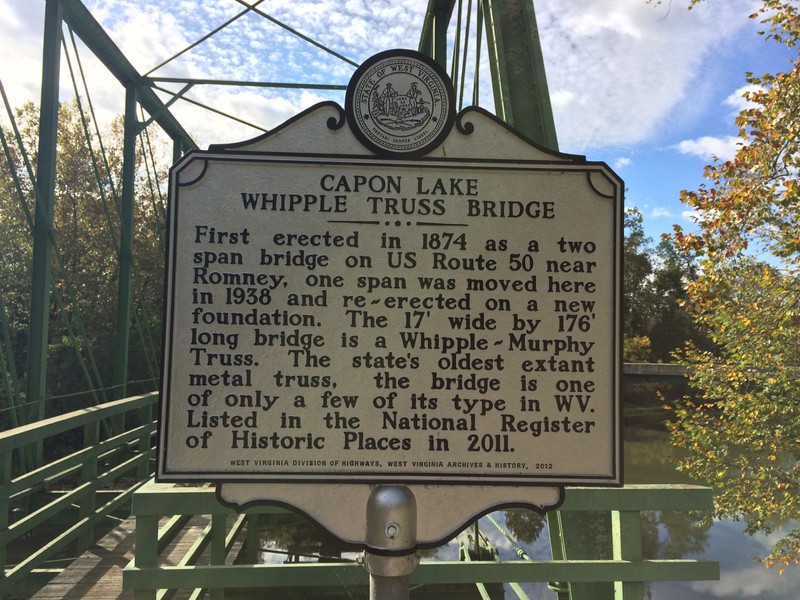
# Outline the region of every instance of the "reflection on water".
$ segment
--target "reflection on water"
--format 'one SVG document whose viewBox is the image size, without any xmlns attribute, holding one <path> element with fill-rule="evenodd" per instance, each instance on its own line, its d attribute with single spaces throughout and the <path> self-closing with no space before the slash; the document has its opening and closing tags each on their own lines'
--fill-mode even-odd
<svg viewBox="0 0 800 600">
<path fill-rule="evenodd" d="M 688 554 L 687 558 L 704 557 L 719 561 L 721 568 L 721 577 L 719 581 L 697 582 L 674 584 L 661 583 L 653 584 L 653 599 L 660 600 L 679 598 L 689 600 L 731 599 L 796 600 L 800 595 L 800 569 L 789 569 L 780 575 L 776 570 L 767 569 L 753 560 L 753 556 L 765 556 L 780 535 L 766 536 L 762 534 L 751 537 L 744 533 L 744 524 L 730 521 L 714 522 L 710 530 L 708 542 L 702 554 Z"/>
<path fill-rule="evenodd" d="M 721 571 L 721 581 L 687 582 L 656 582 L 647 586 L 651 600 L 704 600 L 727 599 L 796 600 L 800 597 L 800 568 L 789 569 L 783 574 L 767 569 L 753 559 L 768 554 L 774 542 L 782 536 L 782 529 L 769 536 L 761 534 L 750 537 L 744 533 L 744 523 L 704 519 L 704 515 L 670 511 L 642 513 L 643 557 L 655 559 L 698 558 L 719 561 Z M 651 387 L 638 386 L 626 397 L 624 427 L 625 483 L 689 483 L 688 479 L 675 469 L 674 452 L 662 423 L 664 412 Z M 500 560 L 517 560 L 521 552 L 533 560 L 550 560 L 549 534 L 545 517 L 530 511 L 517 510 L 497 512 L 480 520 L 478 534 L 498 550 Z M 357 554 L 339 546 L 331 539 L 298 518 L 291 518 L 264 530 L 262 559 L 265 563 L 314 561 L 355 560 Z M 455 540 L 440 548 L 424 553 L 422 560 L 459 561 L 459 543 Z M 523 591 L 535 599 L 555 599 L 557 595 L 544 584 L 521 584 Z M 431 598 L 472 598 L 475 587 L 469 590 L 434 593 Z M 492 598 L 518 598 L 507 584 L 504 592 L 493 589 Z M 472 527 L 457 538 L 470 545 L 474 544 L 475 532 Z M 368 597 L 363 590 L 347 589 L 348 597 Z M 412 598 L 428 597 L 423 589 L 412 590 Z M 604 530 L 602 524 L 595 522 L 591 529 Z M 602 546 L 612 547 L 609 541 Z"/>
<path fill-rule="evenodd" d="M 732 599 L 792 600 L 800 599 L 800 568 L 788 569 L 782 574 L 761 565 L 754 557 L 765 557 L 782 534 L 779 530 L 769 536 L 762 534 L 750 536 L 744 532 L 745 523 L 728 520 L 715 520 L 711 523 L 695 523 L 682 512 L 661 513 L 661 523 L 648 531 L 644 543 L 649 548 L 657 548 L 658 558 L 693 558 L 715 560 L 720 563 L 720 581 L 687 582 L 657 582 L 650 586 L 653 600 L 695 600 Z M 653 400 L 654 386 L 629 386 L 625 400 L 624 421 L 625 483 L 686 483 L 691 481 L 684 475 L 675 470 L 676 450 L 669 443 L 669 437 L 661 422 L 665 412 L 657 408 L 658 402 Z M 663 392 L 669 397 L 677 397 L 685 394 L 686 390 L 667 387 Z"/>
</svg>

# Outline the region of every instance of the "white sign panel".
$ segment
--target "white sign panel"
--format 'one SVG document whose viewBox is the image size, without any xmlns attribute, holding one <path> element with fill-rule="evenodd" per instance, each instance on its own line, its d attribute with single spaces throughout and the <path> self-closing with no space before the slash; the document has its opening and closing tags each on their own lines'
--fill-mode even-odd
<svg viewBox="0 0 800 600">
<path fill-rule="evenodd" d="M 604 165 L 427 159 L 392 162 L 383 159 L 225 151 L 193 153 L 174 168 L 172 188 L 160 479 L 192 480 L 570 483 L 612 483 L 619 480 L 619 410 L 618 406 L 620 185 Z"/>
</svg>

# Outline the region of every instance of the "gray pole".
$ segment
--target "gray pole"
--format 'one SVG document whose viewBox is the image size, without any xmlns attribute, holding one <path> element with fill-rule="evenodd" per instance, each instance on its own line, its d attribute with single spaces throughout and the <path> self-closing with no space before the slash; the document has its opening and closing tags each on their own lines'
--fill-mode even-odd
<svg viewBox="0 0 800 600">
<path fill-rule="evenodd" d="M 417 559 L 414 553 L 416 545 L 416 522 L 417 518 L 416 501 L 412 492 L 406 486 L 377 486 L 372 492 L 367 503 L 367 535 L 364 565 L 370 574 L 370 600 L 409 600 L 409 576 L 417 566 Z"/>
<path fill-rule="evenodd" d="M 370 600 L 409 600 L 409 576 L 388 577 L 376 576 L 370 573 Z"/>
</svg>

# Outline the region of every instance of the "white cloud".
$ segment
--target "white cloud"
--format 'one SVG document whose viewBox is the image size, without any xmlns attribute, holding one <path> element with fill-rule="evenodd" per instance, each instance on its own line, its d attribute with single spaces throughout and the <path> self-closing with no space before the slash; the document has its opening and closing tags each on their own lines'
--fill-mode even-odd
<svg viewBox="0 0 800 600">
<path fill-rule="evenodd" d="M 724 161 L 731 160 L 735 155 L 741 140 L 735 136 L 718 137 L 704 136 L 693 140 L 684 140 L 674 147 L 682 154 L 699 157 L 709 162 L 716 160 Z"/>
<path fill-rule="evenodd" d="M 587 148 L 623 146 L 642 142 L 668 124 L 666 120 L 670 112 L 689 92 L 705 59 L 729 37 L 747 25 L 752 6 L 750 0 L 732 0 L 722 3 L 708 3 L 704 11 L 690 11 L 676 5 L 667 15 L 665 5 L 655 8 L 641 0 L 586 0 L 579 2 L 537 2 L 536 7 L 550 90 L 554 95 L 554 109 L 561 147 L 567 151 L 582 152 Z"/>
<path fill-rule="evenodd" d="M 766 569 L 763 565 L 753 565 L 742 568 L 738 568 L 734 571 L 722 571 L 719 581 L 711 582 L 695 582 L 692 587 L 697 591 L 709 594 L 717 598 L 730 598 L 734 599 L 757 598 L 773 597 L 777 594 L 782 596 L 797 590 L 798 577 L 779 577 L 776 571 Z"/>
<path fill-rule="evenodd" d="M 41 32 L 43 25 L 45 4 L 41 2 L 15 2 L 11 0 L 0 0 L 0 14 L 4 15 L 0 23 L 0 78 L 12 104 L 19 105 L 29 100 L 39 103 L 40 94 L 41 62 L 42 49 Z"/>
<path fill-rule="evenodd" d="M 681 217 L 686 221 L 694 223 L 697 222 L 698 212 L 694 210 L 686 210 L 681 212 Z"/>
<path fill-rule="evenodd" d="M 683 116 L 670 113 L 692 87 L 698 90 L 698 71 L 713 50 L 747 25 L 753 0 L 735 0 L 704 4 L 704 10 L 687 11 L 676 5 L 669 13 L 640 0 L 538 0 L 535 6 L 560 144 L 563 151 L 582 153 L 599 148 L 619 148 L 643 142 Z M 354 66 L 292 35 L 253 11 L 159 70 L 154 74 L 190 77 L 346 84 Z M 427 3 L 420 0 L 401 4 L 391 0 L 273 0 L 257 8 L 357 63 L 378 51 L 394 47 L 416 48 Z M 83 0 L 131 62 L 142 74 L 244 9 L 235 1 L 213 2 L 153 0 Z M 38 102 L 41 71 L 41 37 L 44 3 L 0 0 L 0 10 L 5 17 L 0 24 L 0 74 L 14 104 L 30 99 Z M 247 95 L 197 86 L 186 95 L 199 100 L 221 101 L 221 105 L 255 110 L 255 116 L 268 122 L 306 107 L 309 100 L 298 92 L 278 93 L 274 90 L 249 90 Z M 120 111 L 124 91 L 95 61 L 87 74 L 95 94 L 109 100 L 105 115 Z M 207 114 L 198 122 L 183 123 L 186 130 L 229 135 L 232 130 L 229 122 Z M 486 59 L 482 61 L 480 104 L 493 109 Z M 308 92 L 316 99 L 342 99 L 340 92 Z M 62 99 L 73 95 L 66 79 L 62 79 Z M 178 103 L 173 111 L 200 114 Z M 471 99 L 472 91 L 468 85 L 464 95 Z M 201 146 L 217 140 L 202 139 Z"/>
<path fill-rule="evenodd" d="M 312 106 L 325 100 L 325 98 L 319 95 L 312 92 L 307 91 L 303 91 L 300 98 L 300 106 L 303 110 Z"/>
<path fill-rule="evenodd" d="M 564 25 L 580 37 L 587 37 L 594 36 L 601 32 L 606 31 L 616 36 L 629 37 L 635 39 L 641 39 L 643 33 L 641 25 L 637 23 L 633 13 L 622 7 L 613 8 L 609 10 L 608 6 L 596 3 L 585 6 L 585 10 L 568 13 L 563 20 Z"/>
<path fill-rule="evenodd" d="M 760 86 L 752 85 L 747 85 L 739 88 L 725 99 L 724 103 L 734 109 L 737 114 L 747 108 L 755 107 L 755 104 L 744 99 L 746 93 L 758 91 Z"/>
<path fill-rule="evenodd" d="M 631 159 L 627 157 L 618 157 L 614 162 L 614 169 L 619 170 L 624 168 L 628 166 L 632 163 Z"/>
<path fill-rule="evenodd" d="M 654 207 L 649 215 L 653 218 L 671 218 L 675 215 L 671 211 L 666 208 L 662 207 Z"/>
</svg>

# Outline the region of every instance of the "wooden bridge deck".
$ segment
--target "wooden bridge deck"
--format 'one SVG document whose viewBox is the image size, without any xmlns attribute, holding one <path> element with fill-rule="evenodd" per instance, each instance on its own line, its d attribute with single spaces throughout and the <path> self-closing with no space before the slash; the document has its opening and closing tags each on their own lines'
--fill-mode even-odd
<svg viewBox="0 0 800 600">
<path fill-rule="evenodd" d="M 127 519 L 89 549 L 33 596 L 33 600 L 79 599 L 94 600 L 133 600 L 133 593 L 122 591 L 122 570 L 133 557 L 135 541 L 135 519 L 132 517 Z"/>
<path fill-rule="evenodd" d="M 124 567 L 134 558 L 135 538 L 135 517 L 129 517 L 84 553 L 32 597 L 32 600 L 133 600 L 134 595 L 132 591 L 124 591 L 122 585 L 122 574 Z M 163 564 L 176 565 L 184 555 L 210 521 L 208 516 L 195 516 L 177 538 L 171 542 L 162 555 Z M 190 594 L 189 590 L 176 592 L 174 599 L 188 598 Z"/>
</svg>

